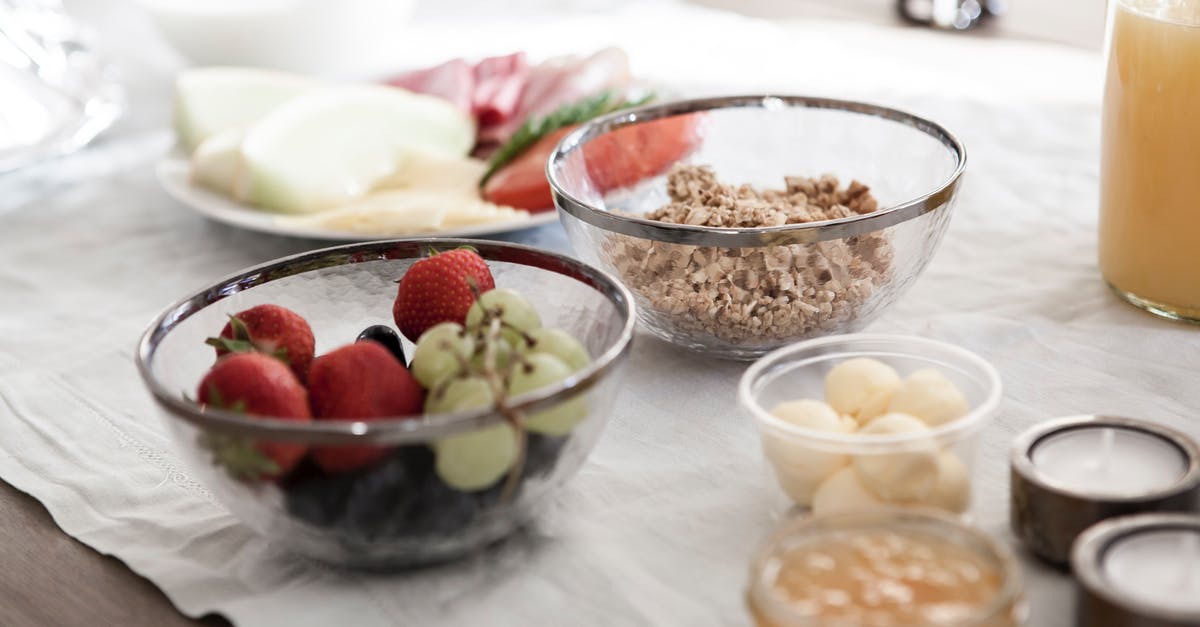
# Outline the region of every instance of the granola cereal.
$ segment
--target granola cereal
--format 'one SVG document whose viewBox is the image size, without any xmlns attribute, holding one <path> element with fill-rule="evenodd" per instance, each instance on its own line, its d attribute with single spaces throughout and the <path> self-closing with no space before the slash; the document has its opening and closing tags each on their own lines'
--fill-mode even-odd
<svg viewBox="0 0 1200 627">
<path fill-rule="evenodd" d="M 886 236 L 879 232 L 861 236 L 813 243 L 750 248 L 719 248 L 666 243 L 618 235 L 604 242 L 605 255 L 651 315 L 664 321 L 678 332 L 707 335 L 737 346 L 763 345 L 839 328 L 860 314 L 880 285 L 888 279 L 894 251 Z M 760 190 L 748 185 L 735 186 L 719 182 L 711 167 L 681 164 L 668 175 L 669 203 L 645 216 L 651 220 L 699 226 L 753 228 L 820 221 L 870 213 L 879 207 L 867 186 L 855 180 L 843 189 L 836 178 L 827 174 L 818 178 L 785 177 L 785 190 Z"/>
</svg>

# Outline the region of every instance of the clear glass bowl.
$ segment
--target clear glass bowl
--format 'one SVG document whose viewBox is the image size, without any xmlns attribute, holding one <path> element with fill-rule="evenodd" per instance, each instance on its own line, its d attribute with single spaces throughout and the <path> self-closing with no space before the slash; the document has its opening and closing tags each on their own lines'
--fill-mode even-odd
<svg viewBox="0 0 1200 627">
<path fill-rule="evenodd" d="M 588 123 L 565 137 L 548 160 L 548 176 L 557 208 L 576 253 L 616 276 L 634 293 L 641 322 L 656 336 L 690 349 L 727 358 L 750 359 L 801 339 L 862 329 L 913 283 L 933 256 L 949 220 L 966 159 L 963 145 L 941 126 L 910 114 L 874 105 L 821 98 L 770 96 L 740 96 L 676 102 L 618 112 Z M 656 134 L 674 134 L 662 141 L 678 140 L 679 116 L 695 116 L 693 149 L 676 163 L 710 165 L 722 182 L 780 189 L 786 176 L 834 175 L 845 185 L 855 179 L 869 186 L 881 209 L 873 213 L 834 220 L 761 228 L 722 228 L 663 223 L 641 217 L 667 203 L 666 168 L 623 188 L 602 192 L 597 180 L 613 181 L 613 173 L 644 172 L 638 152 L 600 146 L 589 161 L 589 145 L 598 138 L 632 126 L 649 146 Z"/>
<path fill-rule="evenodd" d="M 597 440 L 618 392 L 619 368 L 628 353 L 635 323 L 629 293 L 608 275 L 570 258 L 518 245 L 472 240 L 418 239 L 347 245 L 284 258 L 232 275 L 168 307 L 150 326 L 139 345 L 138 369 L 193 470 L 234 515 L 262 534 L 299 552 L 332 563 L 372 567 L 416 564 L 446 559 L 497 540 L 531 517 L 539 506 L 578 469 Z M 510 411 L 527 414 L 569 403 L 584 403 L 587 417 L 563 437 L 528 434 L 524 465 L 509 472 L 516 490 L 506 490 L 507 476 L 482 491 L 462 492 L 443 484 L 433 472 L 432 440 L 500 424 L 507 419 L 495 408 L 443 415 L 355 421 L 293 421 L 246 416 L 196 404 L 188 398 L 214 360 L 213 350 L 203 340 L 220 332 L 229 315 L 258 304 L 275 303 L 305 316 L 315 333 L 318 354 L 354 341 L 361 330 L 373 324 L 391 324 L 396 281 L 419 257 L 464 245 L 471 245 L 487 260 L 498 287 L 515 288 L 536 307 L 545 326 L 565 329 L 579 339 L 593 356 L 593 363 L 559 383 L 508 399 Z M 240 440 L 252 445 L 287 442 L 329 448 L 370 446 L 390 449 L 383 461 L 359 471 L 328 476 L 307 460 L 282 480 L 249 483 L 234 478 L 215 462 L 207 444 L 219 438 Z"/>
<path fill-rule="evenodd" d="M 939 623 L 950 627 L 1016 627 L 1025 623 L 1028 613 L 1021 568 L 1012 551 L 980 530 L 963 524 L 954 518 L 931 510 L 907 510 L 886 508 L 876 510 L 791 518 L 779 527 L 761 547 L 751 562 L 747 595 L 747 604 L 757 627 L 867 627 L 857 622 L 830 621 L 800 613 L 778 592 L 775 584 L 787 553 L 809 545 L 822 545 L 835 538 L 848 539 L 876 533 L 894 534 L 968 552 L 996 571 L 1000 575 L 999 589 L 991 600 L 968 618 Z M 888 625 L 877 617 L 869 625 Z M 855 581 L 848 573 L 846 581 Z"/>
<path fill-rule="evenodd" d="M 0 101 L 0 175 L 60 155 L 81 149 L 113 124 L 124 108 L 124 92 L 114 76 L 114 71 L 95 51 L 94 34 L 69 16 L 59 0 L 0 0 Z"/>
<path fill-rule="evenodd" d="M 756 361 L 742 376 L 738 389 L 739 403 L 752 417 L 760 430 L 766 463 L 777 486 L 777 510 L 812 507 L 816 513 L 880 505 L 930 507 L 966 515 L 970 510 L 975 462 L 982 429 L 994 417 L 1003 391 L 998 373 L 984 358 L 957 346 L 917 336 L 870 334 L 850 334 L 813 339 L 777 350 Z M 964 417 L 923 431 L 888 435 L 830 433 L 805 428 L 771 415 L 770 410 L 782 402 L 801 399 L 823 400 L 825 376 L 839 363 L 857 357 L 873 358 L 894 368 L 902 378 L 921 368 L 935 368 L 963 393 L 971 409 Z M 862 473 L 886 474 L 862 481 Z M 816 495 L 824 486 L 829 491 L 823 496 Z"/>
</svg>

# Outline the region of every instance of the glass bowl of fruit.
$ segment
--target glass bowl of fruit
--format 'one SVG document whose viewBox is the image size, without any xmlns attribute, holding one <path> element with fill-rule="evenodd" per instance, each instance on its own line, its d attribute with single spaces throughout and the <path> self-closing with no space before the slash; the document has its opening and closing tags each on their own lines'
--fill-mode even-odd
<svg viewBox="0 0 1200 627">
<path fill-rule="evenodd" d="M 722 357 L 748 360 L 802 339 L 860 330 L 909 288 L 933 256 L 950 219 L 966 160 L 965 148 L 948 130 L 929 120 L 878 105 L 814 97 L 754 95 L 689 100 L 624 110 L 592 120 L 563 138 L 550 157 L 547 174 L 559 215 L 577 254 L 617 277 L 634 294 L 640 320 L 651 333 L 682 347 Z"/>
<path fill-rule="evenodd" d="M 972 505 L 974 472 L 982 429 L 994 419 L 1003 388 L 997 370 L 980 356 L 955 345 L 916 336 L 872 334 L 848 334 L 807 340 L 769 353 L 746 370 L 739 384 L 739 403 L 758 425 L 764 458 L 778 488 L 776 502 L 780 511 L 794 506 L 822 514 L 885 506 L 928 507 L 966 516 Z"/>
<path fill-rule="evenodd" d="M 513 244 L 467 240 L 417 239 L 342 246 L 288 257 L 240 272 L 171 305 L 151 324 L 138 347 L 138 369 L 194 471 L 234 515 L 259 532 L 299 552 L 332 563 L 369 567 L 412 565 L 447 559 L 497 540 L 527 520 L 578 469 L 598 439 L 618 389 L 618 374 L 633 337 L 634 314 L 629 293 L 608 275 L 568 257 Z"/>
</svg>

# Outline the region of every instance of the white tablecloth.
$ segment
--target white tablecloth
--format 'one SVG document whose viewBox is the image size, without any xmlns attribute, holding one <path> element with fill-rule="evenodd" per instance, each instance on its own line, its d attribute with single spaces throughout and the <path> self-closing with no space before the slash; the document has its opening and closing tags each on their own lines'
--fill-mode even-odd
<svg viewBox="0 0 1200 627">
<path fill-rule="evenodd" d="M 145 324 L 163 305 L 233 270 L 322 244 L 240 232 L 199 218 L 165 196 L 153 179 L 152 167 L 171 142 L 166 122 L 168 81 L 177 64 L 130 7 L 88 4 L 83 12 L 102 29 L 131 89 L 131 114 L 103 142 L 84 153 L 0 178 L 0 477 L 42 501 L 64 531 L 148 577 L 186 614 L 222 613 L 238 625 L 409 624 L 563 625 L 724 625 L 748 623 L 741 599 L 749 554 L 773 524 L 753 426 L 735 406 L 734 389 L 744 364 L 697 359 L 644 335 L 638 336 L 625 385 L 601 443 L 546 517 L 497 549 L 445 567 L 394 575 L 343 572 L 289 556 L 232 518 L 182 466 L 134 370 L 132 349 Z M 691 92 L 771 90 L 874 98 L 927 114 L 959 133 L 971 153 L 966 184 L 949 233 L 925 276 L 871 329 L 914 333 L 959 343 L 994 362 L 1007 389 L 998 418 L 985 434 L 976 516 L 983 527 L 1012 543 L 1007 527 L 1007 451 L 1012 435 L 1040 419 L 1074 413 L 1104 412 L 1156 419 L 1198 436 L 1200 331 L 1153 318 L 1119 302 L 1104 289 L 1095 264 L 1099 55 L 1062 48 L 821 22 L 783 28 L 735 17 L 657 4 L 608 16 L 581 16 L 453 27 L 435 19 L 412 33 L 397 62 L 415 64 L 454 55 L 527 48 L 536 56 L 612 43 L 627 47 L 641 76 Z M 1071 625 L 1070 579 L 1025 560 L 1034 626 Z M 506 238 L 557 249 L 567 245 L 556 224 Z"/>
</svg>

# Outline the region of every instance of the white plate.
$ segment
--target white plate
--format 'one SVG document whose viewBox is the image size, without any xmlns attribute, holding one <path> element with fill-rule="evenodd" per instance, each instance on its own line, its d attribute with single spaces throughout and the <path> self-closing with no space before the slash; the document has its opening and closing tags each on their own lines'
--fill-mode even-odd
<svg viewBox="0 0 1200 627">
<path fill-rule="evenodd" d="M 414 232 L 367 234 L 300 225 L 281 220 L 279 215 L 244 205 L 213 191 L 191 184 L 189 180 L 189 161 L 173 153 L 160 161 L 156 169 L 158 179 L 168 194 L 199 214 L 222 223 L 242 228 L 276 235 L 338 241 L 361 241 L 391 239 L 399 237 L 416 236 L 469 237 L 492 235 L 536 227 L 558 221 L 557 213 L 553 211 L 533 213 L 529 219 L 490 223 L 470 227 L 447 229 L 430 232 Z"/>
</svg>

